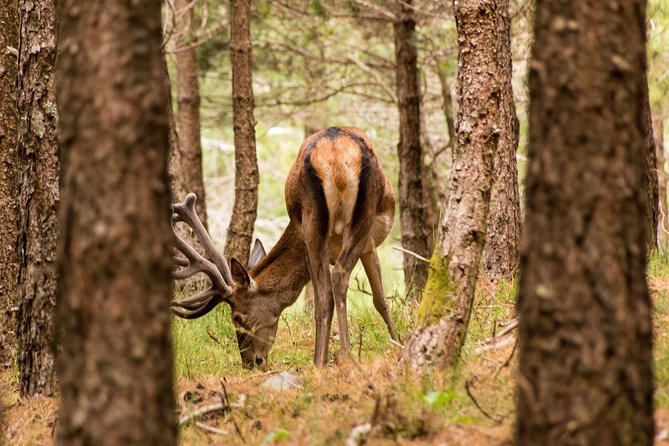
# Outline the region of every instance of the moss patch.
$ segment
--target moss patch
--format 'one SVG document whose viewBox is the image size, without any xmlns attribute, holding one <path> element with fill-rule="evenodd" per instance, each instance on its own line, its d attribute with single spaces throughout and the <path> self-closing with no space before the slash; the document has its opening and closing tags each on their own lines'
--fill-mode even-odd
<svg viewBox="0 0 669 446">
<path fill-rule="evenodd" d="M 451 293 L 455 290 L 455 286 L 452 282 L 449 275 L 449 263 L 450 259 L 447 256 L 442 258 L 436 252 L 432 257 L 429 270 L 428 277 L 423 296 L 418 311 L 418 323 L 423 326 L 438 322 L 441 317 L 445 315 L 448 310 L 453 310 L 453 303 L 450 297 Z"/>
</svg>

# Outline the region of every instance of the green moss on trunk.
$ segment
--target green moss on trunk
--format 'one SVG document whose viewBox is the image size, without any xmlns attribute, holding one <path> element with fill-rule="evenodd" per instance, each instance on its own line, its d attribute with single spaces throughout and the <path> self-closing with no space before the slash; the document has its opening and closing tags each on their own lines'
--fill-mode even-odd
<svg viewBox="0 0 669 446">
<path fill-rule="evenodd" d="M 428 277 L 423 296 L 418 311 L 418 321 L 420 325 L 424 326 L 438 322 L 448 311 L 453 310 L 454 303 L 450 297 L 451 293 L 456 289 L 450 278 L 449 271 L 449 257 L 440 257 L 436 252 L 432 257 L 429 270 Z"/>
</svg>

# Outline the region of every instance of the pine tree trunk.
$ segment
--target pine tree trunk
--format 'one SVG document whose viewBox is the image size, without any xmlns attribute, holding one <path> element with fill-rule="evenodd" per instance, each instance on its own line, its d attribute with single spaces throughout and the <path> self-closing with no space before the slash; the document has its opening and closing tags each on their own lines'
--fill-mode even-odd
<svg viewBox="0 0 669 446">
<path fill-rule="evenodd" d="M 525 190 L 527 199 L 519 297 L 519 376 L 516 445 L 649 445 L 654 442 L 651 301 L 645 278 L 646 251 L 645 232 L 646 201 L 645 178 L 646 135 L 642 126 L 648 117 L 644 109 L 645 81 L 645 1 L 618 2 L 614 8 L 608 3 L 567 0 L 560 2 L 538 2 L 535 14 L 535 35 L 529 79 L 530 88 L 528 170 Z"/>
<path fill-rule="evenodd" d="M 668 248 L 667 244 L 669 239 L 669 219 L 667 215 L 667 175 L 665 169 L 664 132 L 664 116 L 662 110 L 657 110 L 652 113 L 653 119 L 653 133 L 655 141 L 655 146 L 657 166 L 658 188 L 658 206 L 659 212 L 657 236 L 658 238 L 658 245 L 660 249 L 666 251 Z"/>
<path fill-rule="evenodd" d="M 500 100 L 502 91 L 508 81 L 495 58 L 497 45 L 501 38 L 499 22 L 508 12 L 508 1 L 461 0 L 453 2 L 458 36 L 458 89 L 459 105 L 456 120 L 456 140 L 449 198 L 441 225 L 442 237 L 432 258 L 430 273 L 418 314 L 420 328 L 412 336 L 403 353 L 403 360 L 416 369 L 424 369 L 433 365 L 442 368 L 450 366 L 456 362 L 465 339 L 473 302 L 476 280 L 482 253 L 492 184 L 493 157 L 499 144 L 499 129 L 505 116 Z"/>
<path fill-rule="evenodd" d="M 230 28 L 231 32 L 230 53 L 232 69 L 233 120 L 235 153 L 235 198 L 231 220 L 228 229 L 225 250 L 226 259 L 235 258 L 245 265 L 248 261 L 257 212 L 259 175 L 256 155 L 254 107 L 254 96 L 252 86 L 252 47 L 250 39 L 250 0 L 231 0 Z"/>
<path fill-rule="evenodd" d="M 189 192 L 193 192 L 197 194 L 196 210 L 206 229 L 207 226 L 205 189 L 203 180 L 200 114 L 200 96 L 198 79 L 197 48 L 182 49 L 192 43 L 191 32 L 194 5 L 188 0 L 176 0 L 175 5 L 179 18 L 176 27 L 182 38 L 175 53 L 176 65 L 177 125 L 178 144 L 174 146 L 170 153 L 169 166 L 171 180 L 172 196 L 175 201 L 182 201 Z M 195 238 L 190 230 L 185 236 L 194 243 Z M 185 232 L 186 226 L 181 224 L 176 230 Z"/>
<path fill-rule="evenodd" d="M 425 192 L 422 179 L 424 173 L 423 162 L 423 154 L 420 138 L 420 94 L 417 61 L 417 52 L 415 44 L 415 21 L 411 7 L 412 0 L 400 4 L 397 14 L 399 19 L 393 23 L 396 66 L 396 84 L 399 112 L 399 132 L 398 155 L 400 167 L 399 176 L 399 201 L 402 247 L 424 257 L 429 257 L 427 232 L 425 228 L 426 216 L 423 196 Z M 412 291 L 422 292 L 427 278 L 428 265 L 411 255 L 404 253 L 403 258 L 403 265 L 406 288 L 409 295 L 412 295 Z"/>
<path fill-rule="evenodd" d="M 18 80 L 18 113 L 20 117 L 18 129 L 18 242 L 17 251 L 19 268 L 18 272 L 19 302 L 17 317 L 17 329 L 19 381 L 21 396 L 51 394 L 55 389 L 54 359 L 52 350 L 54 309 L 56 298 L 57 276 L 55 256 L 58 234 L 59 166 L 56 129 L 58 117 L 53 73 L 56 54 L 56 27 L 55 6 L 53 0 L 20 0 L 20 22 Z"/>
<path fill-rule="evenodd" d="M 114 0 L 91 2 L 59 1 L 60 32 L 58 90 L 61 113 L 60 132 L 63 154 L 62 202 L 60 212 L 62 236 L 57 257 L 60 275 L 58 311 L 59 347 L 58 363 L 61 381 L 61 392 L 57 444 L 65 446 L 107 445 L 176 445 L 175 403 L 173 389 L 173 366 L 168 305 L 171 294 L 171 233 L 169 218 L 167 86 L 161 51 L 161 0 L 128 3 Z"/>
<path fill-rule="evenodd" d="M 18 49 L 19 20 L 18 15 L 18 0 L 8 0 L 0 10 L 0 207 L 3 211 L 0 215 L 0 368 L 10 367 L 13 362 L 14 353 L 13 349 L 16 344 L 16 323 L 13 309 L 17 303 L 16 294 L 17 271 L 16 238 L 17 215 L 15 189 L 17 165 L 17 95 L 16 91 L 17 71 L 17 59 L 12 50 Z"/>
<path fill-rule="evenodd" d="M 502 78 L 499 94 L 499 105 L 500 111 L 498 143 L 493 162 L 493 180 L 484 253 L 484 264 L 486 277 L 492 280 L 511 279 L 517 270 L 521 227 L 521 219 L 516 152 L 518 144 L 519 132 L 512 87 L 511 21 L 508 12 L 508 0 L 499 5 L 501 13 L 497 21 L 499 38 L 495 52 L 499 70 L 499 74 Z"/>
</svg>

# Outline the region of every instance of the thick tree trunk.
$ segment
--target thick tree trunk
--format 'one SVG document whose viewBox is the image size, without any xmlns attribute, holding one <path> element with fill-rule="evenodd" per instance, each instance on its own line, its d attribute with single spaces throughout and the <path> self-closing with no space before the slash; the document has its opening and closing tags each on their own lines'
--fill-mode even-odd
<svg viewBox="0 0 669 446">
<path fill-rule="evenodd" d="M 415 44 L 415 21 L 411 7 L 412 0 L 400 4 L 397 12 L 398 20 L 393 23 L 396 65 L 396 84 L 399 112 L 399 132 L 398 155 L 400 167 L 399 176 L 399 201 L 402 247 L 424 257 L 429 257 L 427 232 L 425 226 L 426 218 L 423 179 L 423 154 L 420 137 L 420 93 L 417 63 L 417 52 Z M 427 278 L 428 265 L 415 257 L 406 253 L 402 256 L 406 288 L 409 295 L 414 291 L 422 292 Z"/>
<path fill-rule="evenodd" d="M 501 82 L 499 93 L 499 103 L 500 113 L 498 142 L 493 161 L 493 181 L 484 252 L 484 264 L 486 277 L 492 280 L 511 279 L 517 270 L 521 227 L 521 219 L 516 152 L 518 144 L 519 132 L 512 87 L 511 21 L 508 12 L 508 0 L 497 22 L 499 36 L 495 53 Z"/>
<path fill-rule="evenodd" d="M 3 211 L 0 215 L 0 368 L 10 367 L 13 362 L 16 339 L 15 330 L 16 326 L 14 308 L 17 304 L 16 291 L 17 276 L 16 233 L 17 214 L 15 188 L 17 165 L 17 96 L 16 92 L 17 72 L 17 58 L 13 51 L 18 48 L 19 19 L 18 14 L 18 0 L 8 0 L 0 10 L 0 207 Z"/>
<path fill-rule="evenodd" d="M 176 445 L 176 430 L 169 314 L 166 302 L 170 299 L 171 237 L 169 218 L 167 87 L 161 52 L 161 0 L 132 3 L 121 1 L 84 2 L 69 0 L 59 2 L 60 32 L 58 90 L 62 113 L 60 127 L 63 156 L 62 204 L 60 210 L 62 236 L 58 251 L 59 283 L 58 320 L 60 347 L 58 361 L 61 383 L 61 394 L 57 440 L 58 445 Z"/>
<path fill-rule="evenodd" d="M 174 201 L 183 201 L 188 192 L 193 192 L 197 194 L 196 210 L 206 229 L 207 226 L 205 190 L 203 181 L 200 114 L 200 96 L 198 79 L 197 48 L 181 49 L 191 43 L 191 27 L 194 6 L 190 0 L 176 0 L 175 5 L 179 19 L 176 24 L 179 35 L 182 36 L 175 53 L 176 65 L 177 124 L 178 144 L 173 146 L 170 155 L 169 166 L 172 194 Z M 190 230 L 185 236 L 191 241 L 196 240 Z M 185 225 L 180 225 L 176 230 L 185 232 Z"/>
<path fill-rule="evenodd" d="M 56 21 L 54 0 L 31 1 L 21 0 L 19 4 L 21 16 L 18 75 L 18 113 L 20 117 L 18 129 L 18 240 L 17 251 L 19 267 L 18 273 L 19 305 L 17 316 L 17 327 L 19 382 L 21 395 L 51 394 L 55 387 L 54 362 L 52 348 L 54 311 L 56 298 L 57 275 L 55 257 L 58 234 L 59 165 L 56 129 L 57 125 L 57 108 L 53 73 L 56 54 Z"/>
<path fill-rule="evenodd" d="M 646 201 L 645 178 L 646 137 L 643 127 L 648 117 L 644 109 L 645 81 L 645 1 L 619 2 L 614 9 L 609 3 L 569 0 L 537 3 L 534 28 L 535 38 L 530 66 L 529 161 L 526 189 L 527 202 L 519 295 L 519 378 L 516 445 L 649 445 L 654 442 L 651 301 L 645 278 L 646 251 L 645 232 Z"/>
<path fill-rule="evenodd" d="M 493 157 L 498 148 L 500 123 L 505 118 L 500 99 L 507 82 L 495 57 L 500 28 L 498 23 L 508 12 L 508 1 L 460 0 L 453 2 L 458 35 L 458 86 L 459 108 L 457 114 L 453 172 L 450 185 L 449 197 L 441 227 L 442 238 L 433 255 L 429 276 L 419 311 L 419 330 L 412 335 L 403 354 L 403 359 L 415 369 L 423 369 L 433 364 L 441 368 L 452 365 L 457 359 L 465 339 L 473 302 L 476 280 L 483 248 L 492 182 Z"/>
<path fill-rule="evenodd" d="M 658 188 L 658 207 L 659 213 L 657 235 L 659 248 L 666 251 L 668 247 L 667 244 L 669 240 L 669 219 L 667 215 L 667 175 L 665 169 L 664 132 L 664 115 L 662 110 L 657 110 L 652 113 L 653 119 L 653 133 L 655 141 L 655 147 L 657 166 Z"/>
<path fill-rule="evenodd" d="M 253 230 L 257 214 L 259 174 L 256 155 L 254 107 L 254 96 L 252 86 L 252 47 L 250 39 L 250 0 L 232 0 L 230 22 L 231 35 L 230 50 L 232 69 L 233 120 L 235 153 L 235 197 L 232 216 L 228 229 L 225 250 L 225 258 L 235 258 L 245 265 L 247 264 L 253 235 Z"/>
</svg>

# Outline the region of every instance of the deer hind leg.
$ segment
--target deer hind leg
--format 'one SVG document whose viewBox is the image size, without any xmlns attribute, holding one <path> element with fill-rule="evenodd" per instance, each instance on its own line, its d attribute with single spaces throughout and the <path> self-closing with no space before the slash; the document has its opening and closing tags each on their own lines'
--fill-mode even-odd
<svg viewBox="0 0 669 446">
<path fill-rule="evenodd" d="M 350 351 L 349 330 L 347 316 L 347 291 L 351 273 L 355 265 L 360 258 L 368 239 L 371 226 L 371 218 L 362 218 L 363 223 L 356 227 L 347 227 L 344 231 L 342 249 L 332 271 L 332 280 L 334 300 L 337 313 L 340 343 L 339 359 L 347 359 Z"/>
<path fill-rule="evenodd" d="M 375 247 L 370 251 L 366 252 L 361 255 L 361 260 L 372 289 L 373 299 L 374 306 L 381 316 L 386 324 L 392 339 L 398 342 L 401 342 L 391 318 L 382 284 L 382 279 L 379 259 Z"/>
<path fill-rule="evenodd" d="M 314 363 L 318 368 L 327 365 L 329 343 L 334 307 L 333 293 L 329 263 L 329 248 L 325 240 L 318 236 L 319 230 L 308 230 L 307 226 L 304 230 L 307 255 L 307 262 L 311 280 L 314 290 L 314 311 L 316 331 Z"/>
</svg>

